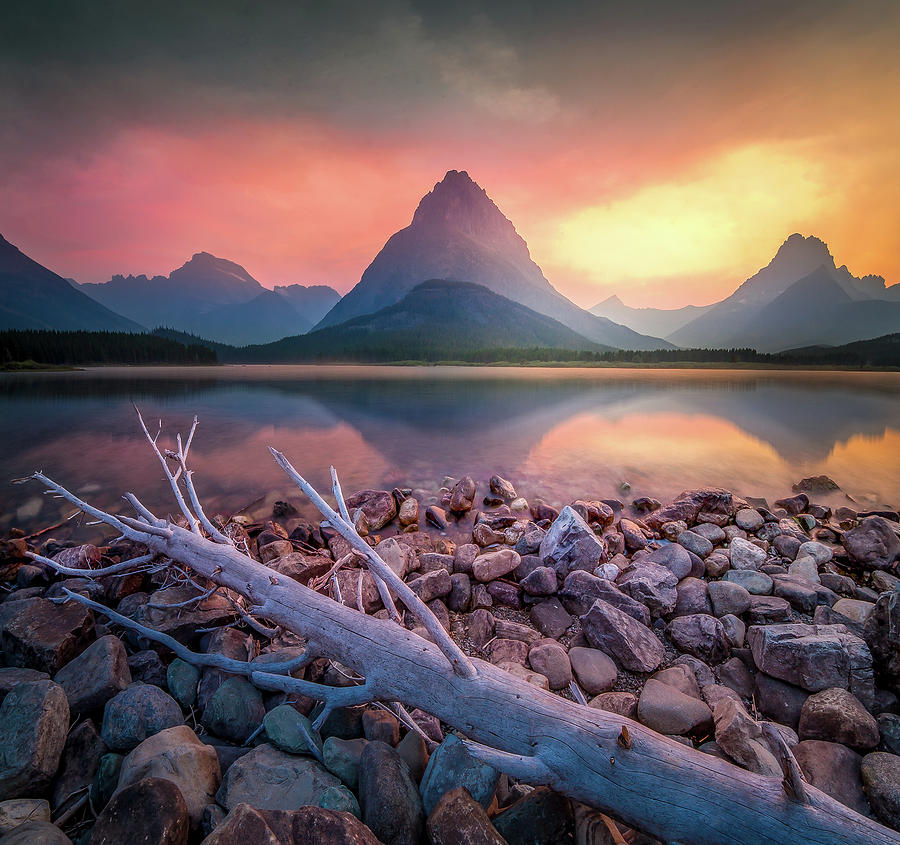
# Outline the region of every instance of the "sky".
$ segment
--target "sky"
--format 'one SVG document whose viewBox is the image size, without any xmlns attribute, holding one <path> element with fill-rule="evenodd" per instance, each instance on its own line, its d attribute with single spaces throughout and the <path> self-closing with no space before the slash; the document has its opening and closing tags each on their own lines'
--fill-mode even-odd
<svg viewBox="0 0 900 845">
<path fill-rule="evenodd" d="M 390 235 L 409 223 L 418 201 L 449 169 L 467 170 L 514 223 L 550 282 L 586 308 L 615 292 L 629 305 L 668 307 L 717 301 L 767 262 L 790 233 L 820 236 L 855 275 L 876 273 L 900 282 L 900 4 L 894 0 L 744 2 L 537 2 L 514 0 L 439 2 L 172 2 L 7 0 L 0 40 L 0 233 L 53 271 L 83 281 L 106 281 L 113 273 L 167 273 L 201 250 L 236 261 L 264 284 L 330 284 L 342 293 L 350 289 Z"/>
</svg>

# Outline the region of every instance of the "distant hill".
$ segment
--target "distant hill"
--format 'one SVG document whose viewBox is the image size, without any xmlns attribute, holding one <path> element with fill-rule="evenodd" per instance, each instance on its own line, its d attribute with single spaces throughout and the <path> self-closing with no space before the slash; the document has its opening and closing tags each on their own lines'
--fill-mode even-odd
<svg viewBox="0 0 900 845">
<path fill-rule="evenodd" d="M 898 301 L 896 285 L 888 289 L 880 276 L 854 277 L 845 266 L 837 267 L 827 245 L 818 238 L 793 234 L 783 243 L 770 263 L 740 285 L 735 292 L 668 336 L 669 341 L 685 347 L 732 347 L 753 345 L 762 351 L 774 351 L 799 343 L 840 343 L 900 329 L 900 322 L 894 322 L 896 311 L 890 304 Z M 872 302 L 890 303 L 878 317 L 880 307 Z M 876 318 L 876 324 L 865 324 L 870 314 Z M 802 285 L 782 299 L 792 287 L 802 281 Z M 843 317 L 837 312 L 848 307 Z"/>
<path fill-rule="evenodd" d="M 239 264 L 201 251 L 167 276 L 116 276 L 103 284 L 84 284 L 79 288 L 98 301 L 127 315 L 138 315 L 149 326 L 166 326 L 237 346 L 255 343 L 265 343 L 285 337 L 307 332 L 340 297 L 335 291 L 325 286 L 306 287 L 299 285 L 282 286 L 273 291 L 266 289 Z"/>
<path fill-rule="evenodd" d="M 635 308 L 625 305 L 619 297 L 614 295 L 607 298 L 590 309 L 590 313 L 607 318 L 643 334 L 661 337 L 666 337 L 713 307 L 688 305 L 675 309 L 661 309 L 650 307 Z"/>
<path fill-rule="evenodd" d="M 143 326 L 100 304 L 71 285 L 67 280 L 34 261 L 0 235 L 0 329 L 47 329 L 140 332 Z"/>
<path fill-rule="evenodd" d="M 510 221 L 465 171 L 451 170 L 419 203 L 410 225 L 394 234 L 367 268 L 358 284 L 335 305 L 316 327 L 320 329 L 335 325 L 396 303 L 418 284 L 430 279 L 465 281 L 482 285 L 495 293 L 552 318 L 594 342 L 619 348 L 649 349 L 670 347 L 665 341 L 643 335 L 579 308 L 554 288 L 531 257 L 527 245 Z"/>
<path fill-rule="evenodd" d="M 276 285 L 274 291 L 286 299 L 303 319 L 309 322 L 310 327 L 315 326 L 335 305 L 341 298 L 340 294 L 328 285 L 316 285 L 306 286 L 297 284 L 289 285 Z"/>
<path fill-rule="evenodd" d="M 270 344 L 245 348 L 235 353 L 239 360 L 276 362 L 330 360 L 449 360 L 459 353 L 491 348 L 526 348 L 535 347 L 599 351 L 607 348 L 594 343 L 553 319 L 499 295 L 480 285 L 458 281 L 430 280 L 415 287 L 397 303 L 338 325 L 316 330 L 307 335 L 289 338 Z"/>
<path fill-rule="evenodd" d="M 827 346 L 819 345 L 786 350 L 775 357 L 803 363 L 841 363 L 853 366 L 886 367 L 900 367 L 900 333 L 892 333 L 880 337 L 856 341 L 838 346 Z"/>
</svg>

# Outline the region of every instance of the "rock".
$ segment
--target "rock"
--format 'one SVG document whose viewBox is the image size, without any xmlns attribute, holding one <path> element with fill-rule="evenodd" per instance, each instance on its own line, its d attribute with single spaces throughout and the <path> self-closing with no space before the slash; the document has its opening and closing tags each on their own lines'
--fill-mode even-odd
<svg viewBox="0 0 900 845">
<path fill-rule="evenodd" d="M 696 520 L 701 512 L 705 512 L 711 515 L 720 515 L 727 516 L 732 510 L 732 494 L 728 491 L 718 488 L 703 488 L 705 489 L 681 492 L 674 502 L 650 514 L 644 518 L 644 522 L 654 530 L 658 530 L 664 523 L 676 520 L 683 520 L 690 523 Z"/>
<path fill-rule="evenodd" d="M 606 558 L 606 550 L 604 545 L 580 515 L 570 506 L 565 506 L 549 528 L 541 544 L 539 553 L 546 565 L 554 567 L 560 577 L 565 577 L 569 572 L 579 569 L 591 571 Z"/>
<path fill-rule="evenodd" d="M 589 695 L 596 695 L 610 690 L 615 684 L 617 677 L 617 670 L 614 661 L 607 655 L 598 649 L 585 647 L 574 647 L 569 650 L 568 657 L 573 671 L 581 688 Z"/>
<path fill-rule="evenodd" d="M 178 789 L 184 800 L 191 825 L 195 829 L 199 828 L 205 806 L 213 802 L 221 780 L 220 765 L 214 749 L 200 741 L 192 729 L 186 725 L 179 725 L 162 731 L 146 739 L 126 756 L 121 766 L 118 786 L 113 798 L 131 785 L 148 778 L 158 778 L 172 782 Z"/>
<path fill-rule="evenodd" d="M 884 571 L 876 570 L 871 573 L 870 578 L 873 589 L 879 593 L 900 590 L 900 579 Z"/>
<path fill-rule="evenodd" d="M 640 558 L 640 563 L 652 563 L 670 570 L 677 580 L 681 580 L 691 573 L 693 566 L 690 556 L 684 546 L 669 543 L 663 545 Z M 678 537 L 687 536 L 691 532 L 681 532 Z"/>
<path fill-rule="evenodd" d="M 520 585 L 528 595 L 537 596 L 547 596 L 556 593 L 557 589 L 557 580 L 556 571 L 549 567 L 541 566 L 536 568 L 528 575 L 520 581 Z"/>
<path fill-rule="evenodd" d="M 464 787 L 459 787 L 450 790 L 443 795 L 429 816 L 427 822 L 428 841 L 433 845 L 507 845 L 503 838 L 495 829 L 483 808 L 475 801 Z"/>
<path fill-rule="evenodd" d="M 863 815 L 869 815 L 869 807 L 863 789 L 860 770 L 862 758 L 855 752 L 837 743 L 815 740 L 802 740 L 792 750 L 806 781 L 848 807 Z"/>
<path fill-rule="evenodd" d="M 730 570 L 723 575 L 723 581 L 737 584 L 743 587 L 752 595 L 769 595 L 773 592 L 774 583 L 771 577 L 764 573 L 751 570 Z"/>
<path fill-rule="evenodd" d="M 247 803 L 258 809 L 294 809 L 306 804 L 359 815 L 357 800 L 338 779 L 314 760 L 285 753 L 268 744 L 262 744 L 238 759 L 226 772 L 216 797 L 218 803 L 230 810 L 240 803 Z"/>
<path fill-rule="evenodd" d="M 702 578 L 687 577 L 681 580 L 676 588 L 677 598 L 674 615 L 681 616 L 699 613 L 710 613 L 712 609 L 710 601 L 707 583 Z"/>
<path fill-rule="evenodd" d="M 325 574 L 330 568 L 333 562 L 330 557 L 322 554 L 313 554 L 295 551 L 292 546 L 290 551 L 266 562 L 267 566 L 275 572 L 305 585 L 313 579 Z M 284 541 L 280 541 L 280 547 Z"/>
<path fill-rule="evenodd" d="M 562 636 L 576 620 L 565 610 L 558 599 L 552 598 L 532 606 L 529 615 L 531 621 L 540 632 L 550 638 L 557 639 Z"/>
<path fill-rule="evenodd" d="M 514 546 L 515 551 L 523 556 L 533 555 L 537 557 L 541 544 L 546 534 L 544 530 L 535 526 L 536 527 L 526 529 L 524 533 L 518 538 Z"/>
<path fill-rule="evenodd" d="M 688 530 L 678 535 L 677 542 L 680 546 L 696 555 L 702 559 L 707 557 L 713 552 L 713 544 L 708 539 L 693 531 Z"/>
<path fill-rule="evenodd" d="M 865 709 L 858 699 L 845 689 L 837 688 L 830 688 L 814 694 L 807 699 L 802 708 L 799 723 L 798 734 L 803 739 L 815 739 L 841 743 L 857 750 L 869 750 L 878 745 L 880 737 L 877 721 Z"/>
<path fill-rule="evenodd" d="M 457 787 L 464 787 L 477 804 L 485 808 L 489 806 L 495 794 L 500 775 L 498 771 L 470 755 L 464 744 L 455 735 L 449 734 L 432 754 L 421 783 L 420 789 L 426 813 L 430 815 L 444 794 Z"/>
<path fill-rule="evenodd" d="M 384 845 L 418 845 L 424 831 L 425 815 L 421 797 L 406 765 L 395 750 L 383 742 L 374 741 L 367 744 L 362 754 L 359 775 L 359 798 L 363 821 Z"/>
<path fill-rule="evenodd" d="M 744 662 L 739 657 L 733 657 L 719 665 L 716 670 L 720 683 L 738 693 L 741 698 L 750 699 L 754 691 L 754 678 Z"/>
<path fill-rule="evenodd" d="M 858 625 L 864 626 L 866 621 L 875 609 L 875 603 L 871 602 L 848 598 L 841 598 L 832 605 L 832 610 L 836 613 L 840 614 Z"/>
<path fill-rule="evenodd" d="M 874 693 L 872 670 L 872 656 L 864 642 L 839 625 L 784 624 L 752 627 L 748 630 L 748 640 L 756 666 L 766 674 L 813 692 L 835 687 L 848 688 L 866 706 L 872 704 Z"/>
<path fill-rule="evenodd" d="M 451 512 L 459 514 L 467 512 L 472 509 L 476 492 L 476 485 L 471 477 L 465 476 L 454 485 L 451 491 L 449 508 Z"/>
<path fill-rule="evenodd" d="M 780 765 L 770 749 L 769 744 L 763 733 L 762 727 L 749 716 L 741 704 L 729 698 L 724 698 L 717 703 L 713 714 L 715 723 L 715 740 L 719 747 L 733 760 L 750 771 L 769 776 L 783 777 Z"/>
<path fill-rule="evenodd" d="M 674 664 L 668 668 L 659 671 L 653 675 L 653 680 L 669 685 L 686 695 L 699 700 L 701 696 L 700 688 L 694 672 L 687 664 Z"/>
<path fill-rule="evenodd" d="M 862 520 L 857 527 L 845 532 L 841 537 L 841 541 L 851 561 L 862 568 L 887 570 L 900 556 L 900 539 L 894 532 L 889 521 L 880 516 L 871 516 Z"/>
<path fill-rule="evenodd" d="M 517 568 L 521 560 L 520 554 L 511 549 L 503 549 L 498 551 L 483 553 L 475 559 L 472 566 L 473 575 L 480 582 L 485 583 L 503 577 Z"/>
<path fill-rule="evenodd" d="M 644 534 L 638 525 L 630 520 L 624 518 L 620 520 L 619 527 L 624 539 L 625 548 L 631 551 L 635 551 L 643 549 L 647 546 L 647 540 Z"/>
<path fill-rule="evenodd" d="M 370 741 L 380 741 L 392 747 L 396 746 L 400 740 L 400 723 L 396 716 L 383 710 L 367 709 L 363 713 L 362 723 L 365 738 Z"/>
<path fill-rule="evenodd" d="M 651 620 L 649 611 L 645 605 L 623 592 L 610 581 L 577 569 L 567 576 L 559 593 L 559 598 L 570 613 L 580 616 L 588 612 L 596 599 L 600 598 L 636 619 L 641 623 L 649 626 Z"/>
<path fill-rule="evenodd" d="M 30 821 L 45 822 L 50 823 L 50 805 L 45 799 L 25 798 L 0 801 L 0 836 L 3 836 L 23 824 Z"/>
<path fill-rule="evenodd" d="M 564 648 L 554 641 L 548 640 L 543 640 L 534 645 L 528 652 L 528 660 L 533 670 L 547 677 L 551 690 L 566 689 L 573 678 L 572 669 L 569 658 Z"/>
<path fill-rule="evenodd" d="M 547 787 L 537 787 L 513 804 L 499 815 L 493 818 L 494 827 L 509 845 L 562 845 L 571 841 L 574 824 L 573 812 L 571 802 L 565 797 Z"/>
<path fill-rule="evenodd" d="M 490 582 L 485 586 L 488 594 L 494 603 L 503 606 L 511 607 L 517 609 L 522 607 L 522 601 L 518 585 L 504 581 L 499 580 Z"/>
<path fill-rule="evenodd" d="M 795 515 L 803 513 L 809 507 L 809 498 L 803 493 L 799 493 L 798 495 L 780 499 L 775 501 L 775 506 L 784 509 L 790 514 Z"/>
<path fill-rule="evenodd" d="M 742 529 L 752 533 L 762 527 L 764 520 L 757 510 L 750 508 L 744 508 L 738 510 L 735 515 L 735 524 Z"/>
<path fill-rule="evenodd" d="M 15 828 L 0 839 L 0 845 L 72 845 L 71 840 L 55 825 L 46 821 L 29 821 Z"/>
<path fill-rule="evenodd" d="M 730 557 L 732 569 L 757 571 L 766 561 L 766 553 L 758 546 L 748 541 L 735 537 L 730 544 Z"/>
<path fill-rule="evenodd" d="M 635 720 L 637 719 L 637 713 L 638 697 L 632 693 L 621 691 L 613 691 L 600 694 L 590 701 L 588 706 Z"/>
<path fill-rule="evenodd" d="M 900 591 L 894 591 L 880 595 L 875 603 L 875 607 L 864 624 L 864 637 L 879 668 L 879 672 L 892 684 L 895 691 L 900 691 Z"/>
<path fill-rule="evenodd" d="M 881 740 L 882 746 L 892 753 L 900 754 L 900 716 L 893 713 L 883 712 L 878 715 L 877 719 Z"/>
<path fill-rule="evenodd" d="M 0 702 L 17 684 L 41 680 L 49 680 L 50 678 L 47 673 L 32 669 L 12 667 L 4 668 L 0 667 Z"/>
<path fill-rule="evenodd" d="M 670 569 L 651 562 L 640 560 L 623 572 L 619 577 L 617 586 L 635 600 L 647 606 L 653 616 L 661 616 L 669 614 L 674 610 L 677 600 L 676 586 L 678 579 Z"/>
<path fill-rule="evenodd" d="M 233 605 L 223 596 L 214 594 L 185 608 L 184 603 L 203 594 L 190 585 L 177 585 L 158 590 L 151 594 L 149 601 L 138 607 L 134 615 L 135 620 L 181 641 L 187 642 L 195 638 L 197 629 L 211 627 L 231 620 L 234 615 Z"/>
<path fill-rule="evenodd" d="M 504 638 L 495 638 L 487 647 L 487 652 L 492 663 L 496 665 L 507 663 L 515 663 L 524 666 L 528 657 L 528 645 L 521 640 Z"/>
<path fill-rule="evenodd" d="M 653 678 L 646 681 L 638 702 L 638 717 L 641 722 L 659 733 L 679 735 L 702 732 L 712 726 L 712 711 L 703 701 L 685 694 L 674 687 Z"/>
<path fill-rule="evenodd" d="M 201 722 L 208 731 L 224 739 L 241 744 L 259 727 L 266 713 L 261 693 L 244 677 L 228 677 L 208 700 L 202 714 Z"/>
<path fill-rule="evenodd" d="M 489 481 L 489 487 L 491 492 L 496 496 L 508 502 L 516 499 L 517 495 L 514 486 L 507 480 L 498 475 L 493 475 Z"/>
<path fill-rule="evenodd" d="M 444 530 L 447 526 L 446 515 L 445 511 L 441 508 L 437 506 L 430 506 L 426 508 L 426 522 L 440 530 Z"/>
<path fill-rule="evenodd" d="M 54 680 L 66 691 L 70 712 L 74 715 L 86 714 L 103 707 L 109 699 L 126 688 L 131 682 L 127 653 L 119 637 L 108 635 L 97 640 L 78 656 L 57 672 Z"/>
<path fill-rule="evenodd" d="M 203 841 L 202 845 L 317 845 L 321 843 L 331 845 L 381 845 L 370 830 L 350 813 L 328 810 L 313 806 L 305 806 L 291 811 L 256 809 L 247 804 L 239 804 L 232 810 L 221 824 Z"/>
<path fill-rule="evenodd" d="M 53 675 L 83 651 L 95 636 L 93 616 L 85 606 L 74 601 L 68 601 L 60 605 L 41 598 L 32 598 L 19 601 L 6 601 L 0 611 L 0 643 L 8 665 L 39 670 Z"/>
<path fill-rule="evenodd" d="M 196 701 L 197 695 L 197 687 L 199 683 L 201 674 L 200 669 L 176 657 L 169 665 L 166 676 L 168 689 L 175 700 L 185 709 L 192 707 Z"/>
<path fill-rule="evenodd" d="M 356 791 L 358 787 L 359 768 L 362 752 L 368 742 L 363 739 L 354 739 L 346 740 L 335 737 L 328 737 L 323 744 L 323 758 L 324 764 L 328 771 L 337 777 L 350 789 Z"/>
<path fill-rule="evenodd" d="M 449 594 L 452 588 L 451 576 L 445 569 L 441 568 L 411 580 L 408 585 L 413 592 L 426 604 L 437 598 L 443 597 Z"/>
<path fill-rule="evenodd" d="M 90 841 L 91 845 L 121 845 L 128 842 L 139 841 L 148 845 L 187 845 L 190 825 L 187 806 L 179 789 L 172 781 L 159 778 L 147 778 L 138 781 L 117 793 L 99 816 L 94 826 Z M 140 834 L 140 840 L 135 839 L 136 834 Z"/>
<path fill-rule="evenodd" d="M 598 599 L 587 614 L 581 617 L 584 634 L 590 644 L 612 657 L 623 668 L 630 671 L 651 672 L 658 668 L 663 659 L 664 651 L 661 643 L 647 627 L 603 600 Z"/>
<path fill-rule="evenodd" d="M 487 610 L 483 609 L 479 609 L 469 614 L 467 621 L 467 635 L 470 641 L 478 648 L 482 648 L 494 637 L 495 623 L 494 616 Z"/>
<path fill-rule="evenodd" d="M 60 686 L 48 679 L 17 684 L 0 704 L 0 723 L 3 727 L 0 737 L 0 801 L 39 794 L 47 788 L 56 772 L 65 743 L 69 724 L 69 711 L 65 693 Z"/>
<path fill-rule="evenodd" d="M 873 752 L 864 756 L 861 765 L 861 776 L 864 788 L 871 807 L 880 822 L 900 831 L 900 756 L 882 752 Z"/>
<path fill-rule="evenodd" d="M 762 714 L 772 721 L 797 729 L 803 704 L 809 696 L 808 692 L 797 687 L 771 677 L 761 672 L 756 675 L 754 692 L 757 706 Z"/>
<path fill-rule="evenodd" d="M 91 784 L 99 767 L 101 758 L 107 750 L 92 721 L 88 719 L 81 722 L 73 727 L 68 734 L 53 784 L 52 803 L 55 811 L 62 811 L 72 803 L 71 796 Z"/>
<path fill-rule="evenodd" d="M 398 514 L 400 525 L 405 527 L 418 523 L 419 513 L 419 504 L 416 498 L 410 497 L 401 502 Z"/>
<path fill-rule="evenodd" d="M 472 595 L 472 587 L 469 575 L 462 573 L 455 573 L 450 576 L 451 588 L 446 598 L 447 606 L 451 611 L 458 612 L 465 612 L 468 608 L 470 604 Z"/>
<path fill-rule="evenodd" d="M 110 799 L 118 783 L 120 769 L 124 756 L 110 751 L 101 757 L 95 776 L 90 788 L 90 796 L 96 807 L 103 807 Z"/>
<path fill-rule="evenodd" d="M 377 531 L 385 527 L 397 514 L 397 507 L 395 499 L 390 492 L 382 490 L 362 490 L 347 498 L 346 503 L 350 514 L 355 516 L 356 510 L 361 509 L 371 531 Z"/>
<path fill-rule="evenodd" d="M 182 712 L 176 701 L 166 693 L 154 686 L 142 684 L 133 684 L 108 701 L 104 711 L 101 730 L 101 737 L 108 748 L 117 751 L 129 751 L 148 737 L 168 728 L 183 724 Z"/>
<path fill-rule="evenodd" d="M 689 653 L 710 665 L 718 664 L 728 657 L 730 646 L 722 623 L 714 617 L 703 614 L 694 614 L 673 619 L 666 629 L 668 637 L 680 651 Z"/>
<path fill-rule="evenodd" d="M 747 612 L 747 619 L 751 625 L 768 625 L 781 622 L 787 622 L 791 617 L 791 607 L 787 599 L 777 596 L 756 596 L 751 594 L 750 606 Z"/>
<path fill-rule="evenodd" d="M 157 653 L 150 649 L 145 649 L 127 657 L 127 665 L 129 669 L 131 680 L 162 687 L 166 687 L 166 669 Z"/>
<path fill-rule="evenodd" d="M 750 593 L 741 585 L 727 580 L 711 582 L 708 586 L 710 599 L 714 613 L 718 618 L 729 614 L 740 615 L 750 608 Z"/>
</svg>

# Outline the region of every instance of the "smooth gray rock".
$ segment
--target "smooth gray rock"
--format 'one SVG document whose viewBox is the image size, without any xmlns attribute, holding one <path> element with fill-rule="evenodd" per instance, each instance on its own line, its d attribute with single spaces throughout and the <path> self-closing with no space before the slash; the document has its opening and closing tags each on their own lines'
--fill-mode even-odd
<svg viewBox="0 0 900 845">
<path fill-rule="evenodd" d="M 420 786 L 425 811 L 430 814 L 445 793 L 458 787 L 464 787 L 475 801 L 484 808 L 489 807 L 496 791 L 500 775 L 498 771 L 471 756 L 461 741 L 454 735 L 450 733 L 432 754 Z"/>
<path fill-rule="evenodd" d="M 751 570 L 730 570 L 723 575 L 723 581 L 737 584 L 743 587 L 752 595 L 769 595 L 773 592 L 774 583 L 771 577 L 764 573 Z"/>
</svg>

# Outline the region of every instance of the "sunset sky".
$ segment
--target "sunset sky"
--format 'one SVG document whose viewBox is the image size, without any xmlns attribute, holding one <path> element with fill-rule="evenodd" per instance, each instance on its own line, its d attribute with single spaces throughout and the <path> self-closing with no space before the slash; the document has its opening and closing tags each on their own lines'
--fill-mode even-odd
<svg viewBox="0 0 900 845">
<path fill-rule="evenodd" d="M 4 3 L 0 44 L 0 233 L 49 268 L 82 281 L 104 281 L 114 273 L 167 273 L 201 249 L 238 262 L 263 283 L 325 283 L 347 292 L 391 233 L 408 224 L 418 200 L 451 168 L 467 170 L 512 220 L 551 282 L 584 307 L 617 292 L 627 304 L 670 307 L 718 300 L 768 261 L 789 233 L 816 234 L 854 274 L 877 273 L 900 282 L 900 2 L 565 2 L 195 2 L 11 2 Z"/>
</svg>

